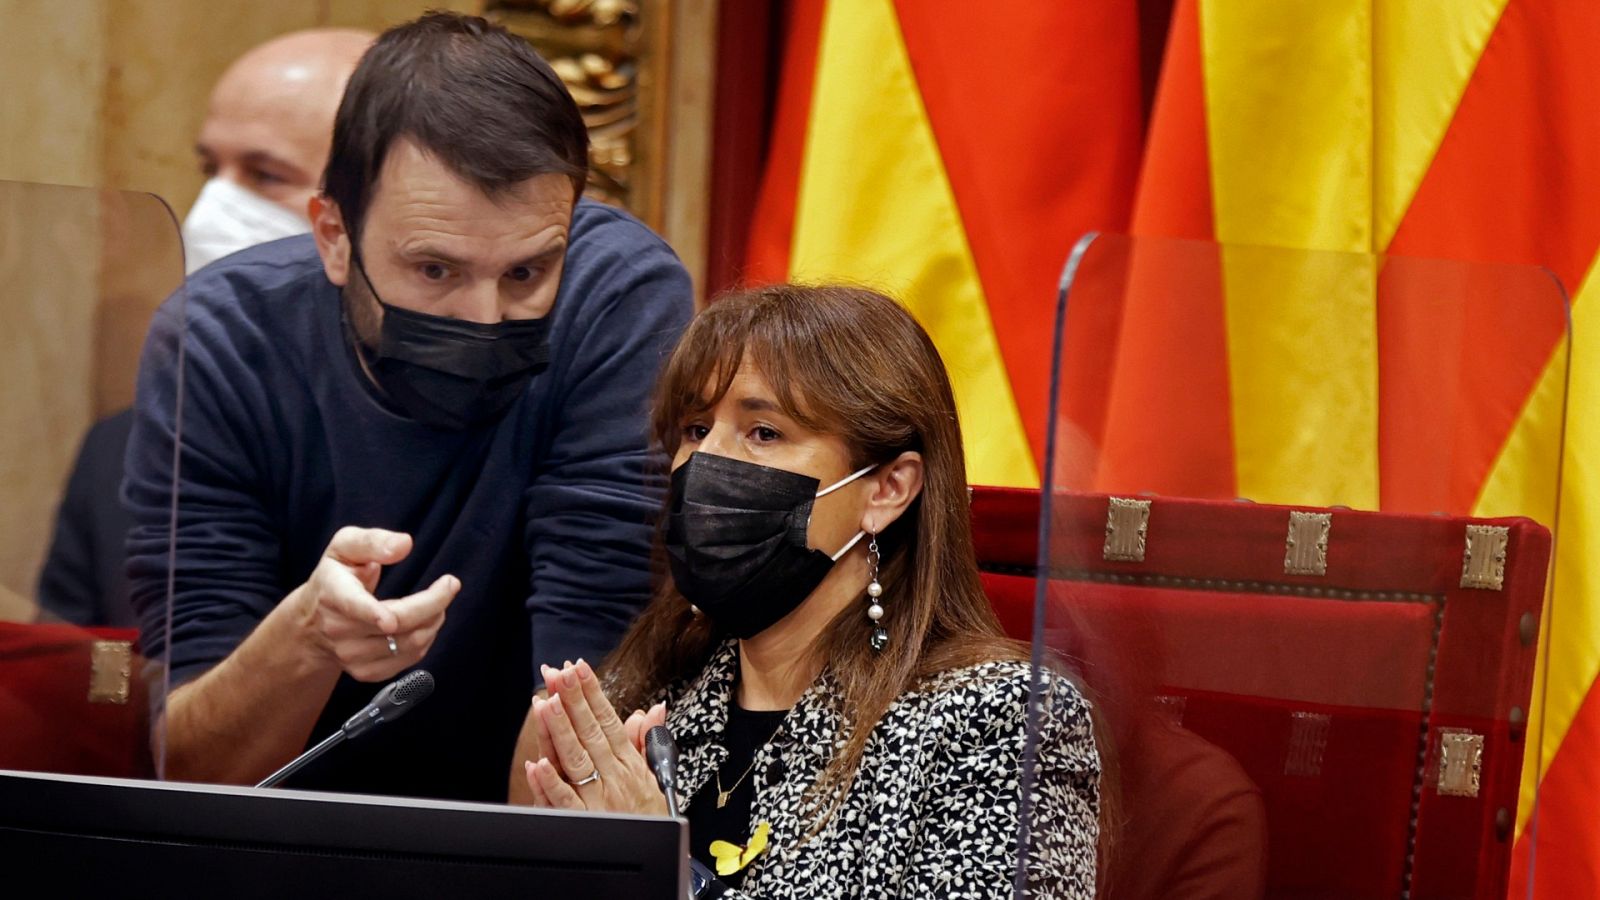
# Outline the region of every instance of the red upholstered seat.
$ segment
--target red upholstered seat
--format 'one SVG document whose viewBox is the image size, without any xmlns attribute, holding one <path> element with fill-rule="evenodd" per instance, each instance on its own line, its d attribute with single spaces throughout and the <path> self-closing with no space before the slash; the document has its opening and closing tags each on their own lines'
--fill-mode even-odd
<svg viewBox="0 0 1600 900">
<path fill-rule="evenodd" d="M 1324 574 L 1285 575 L 1289 507 L 1152 498 L 1143 560 L 1106 560 L 1109 499 L 1103 495 L 1058 494 L 1051 516 L 1051 539 L 1043 558 L 1053 577 L 1040 585 L 1038 492 L 978 488 L 973 503 L 976 542 L 987 589 L 1006 631 L 1025 640 L 1035 635 L 1035 607 L 1044 611 L 1039 637 L 1077 668 L 1104 717 L 1118 823 L 1106 875 L 1112 897 L 1197 896 L 1341 897 L 1503 897 L 1534 659 L 1534 637 L 1549 556 L 1550 533 L 1527 519 L 1483 521 L 1331 510 Z M 1468 524 L 1508 529 L 1502 587 L 1463 587 L 1463 552 Z M 1464 790 L 1473 761 L 1479 766 L 1475 795 Z M 1468 759 L 1441 779 L 1442 761 Z"/>
<path fill-rule="evenodd" d="M 122 777 L 149 777 L 153 775 L 149 739 L 149 696 L 139 676 L 142 663 L 131 647 L 137 633 L 131 630 L 82 628 L 56 624 L 0 623 L 0 768 L 70 774 Z"/>
</svg>

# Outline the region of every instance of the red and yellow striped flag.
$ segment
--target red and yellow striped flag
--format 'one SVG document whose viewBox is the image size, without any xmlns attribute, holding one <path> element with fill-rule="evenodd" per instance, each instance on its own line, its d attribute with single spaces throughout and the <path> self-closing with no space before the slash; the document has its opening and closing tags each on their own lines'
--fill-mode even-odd
<svg viewBox="0 0 1600 900">
<path fill-rule="evenodd" d="M 1543 618 L 1549 639 L 1537 671 L 1512 876 L 1513 896 L 1600 897 L 1600 741 L 1600 569 L 1600 419 L 1586 414 L 1600 398 L 1600 331 L 1588 325 L 1600 312 L 1600 77 L 1591 58 L 1600 46 L 1600 4 L 1573 0 L 1323 0 L 1309 5 L 1275 0 L 1178 0 L 1133 221 L 1136 233 L 1243 243 L 1548 266 L 1573 293 L 1573 342 L 1552 604 Z M 1309 486 L 1260 449 L 1293 443 L 1285 403 L 1305 406 L 1319 388 L 1302 386 L 1291 399 L 1267 373 L 1294 353 L 1327 353 L 1325 346 L 1298 346 L 1292 328 L 1255 343 L 1264 353 L 1229 355 L 1221 453 L 1233 453 L 1232 484 L 1212 485 L 1218 493 L 1284 500 L 1340 502 L 1377 508 L 1407 508 L 1407 486 L 1438 462 L 1426 445 L 1377 440 L 1378 411 L 1326 397 L 1324 426 L 1351 437 L 1346 445 L 1299 469 L 1318 471 L 1323 483 Z M 1557 492 L 1553 462 L 1560 451 L 1563 385 L 1558 335 L 1481 346 L 1485 358 L 1538 354 L 1506 365 L 1524 375 L 1497 380 L 1494 407 L 1504 411 L 1491 434 L 1449 460 L 1455 514 L 1529 515 L 1551 524 Z M 1294 273 L 1230 272 L 1225 251 L 1221 261 L 1227 344 L 1251 340 L 1249 322 L 1284 322 L 1301 299 L 1282 286 Z M 1379 361 L 1380 354 L 1354 344 L 1370 333 L 1376 282 L 1358 275 L 1318 303 L 1351 358 Z M 1376 370 L 1357 374 L 1377 385 Z"/>
<path fill-rule="evenodd" d="M 1073 240 L 1090 229 L 1125 230 L 1139 155 L 1141 121 L 1137 23 L 1134 5 L 1081 0 L 1041 4 L 1031 0 L 995 0 L 978 8 L 951 0 L 801 0 L 794 8 L 768 166 L 752 235 L 749 277 L 753 280 L 845 280 L 876 286 L 905 299 L 936 342 L 952 374 L 966 437 L 971 478 L 979 483 L 1037 487 L 1044 446 L 1055 283 Z"/>
<path fill-rule="evenodd" d="M 1201 439 L 1105 461 L 1160 492 L 1416 510 L 1554 519 L 1557 488 L 1550 461 L 1563 452 L 1557 555 L 1520 801 L 1512 892 L 1543 897 L 1600 896 L 1600 585 L 1600 507 L 1600 418 L 1586 415 L 1600 396 L 1600 284 L 1600 76 L 1587 58 L 1600 49 L 1600 3 L 1589 0 L 1178 0 L 1142 163 L 1136 3 L 995 1 L 975 8 L 948 0 L 794 0 L 773 140 L 751 242 L 751 280 L 847 279 L 879 286 L 908 299 L 939 345 L 956 385 L 975 483 L 1036 485 L 1044 446 L 1054 282 L 1072 240 L 1095 229 L 1134 233 L 1335 251 L 1546 265 L 1573 293 L 1574 321 L 1564 449 L 1556 333 L 1524 335 L 1487 353 L 1515 376 L 1497 379 L 1472 434 L 1457 441 L 1444 475 L 1422 444 L 1429 411 L 1378 391 L 1387 361 L 1372 332 L 1382 266 L 1353 266 L 1313 296 L 1284 289 L 1302 275 L 1217 258 L 1218 291 L 1174 290 L 1157 313 L 1195 325 L 1164 364 L 1192 367 L 1199 387 L 1162 399 Z M 1345 382 L 1285 381 L 1279 360 L 1331 352 L 1356 361 Z M 1117 395 L 1092 420 L 1151 415 Z M 1341 441 L 1306 441 L 1307 409 L 1319 432 Z"/>
</svg>

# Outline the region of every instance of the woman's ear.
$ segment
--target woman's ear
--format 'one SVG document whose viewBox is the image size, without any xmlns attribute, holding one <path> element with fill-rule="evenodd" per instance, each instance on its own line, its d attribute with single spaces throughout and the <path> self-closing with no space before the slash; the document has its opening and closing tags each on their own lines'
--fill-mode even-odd
<svg viewBox="0 0 1600 900">
<path fill-rule="evenodd" d="M 329 281 L 340 288 L 347 284 L 351 267 L 349 238 L 338 206 L 325 195 L 317 193 L 308 203 L 309 216 L 312 223 L 312 232 Z"/>
<path fill-rule="evenodd" d="M 897 520 L 920 494 L 923 484 L 924 465 L 920 452 L 906 451 L 893 460 L 880 466 L 878 471 L 866 478 L 873 485 L 863 517 L 861 528 L 873 534 L 880 533 Z"/>
</svg>

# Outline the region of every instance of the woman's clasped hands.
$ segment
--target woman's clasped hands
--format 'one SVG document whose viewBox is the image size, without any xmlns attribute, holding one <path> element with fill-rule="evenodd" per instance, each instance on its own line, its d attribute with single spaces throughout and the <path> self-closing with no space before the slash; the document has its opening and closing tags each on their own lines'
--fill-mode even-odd
<svg viewBox="0 0 1600 900">
<path fill-rule="evenodd" d="M 536 805 L 555 809 L 667 815 L 667 803 L 644 757 L 644 735 L 651 727 L 665 723 L 665 704 L 659 704 L 647 711 L 635 711 L 623 722 L 605 696 L 596 673 L 583 659 L 560 667 L 541 666 L 548 696 L 534 698 L 532 711 L 541 758 L 525 761 L 525 772 Z"/>
</svg>

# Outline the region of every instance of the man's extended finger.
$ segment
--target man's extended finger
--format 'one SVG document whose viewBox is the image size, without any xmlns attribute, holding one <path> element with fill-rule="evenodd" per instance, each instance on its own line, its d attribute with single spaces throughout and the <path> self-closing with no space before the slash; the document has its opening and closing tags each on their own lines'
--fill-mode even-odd
<svg viewBox="0 0 1600 900">
<path fill-rule="evenodd" d="M 366 590 L 370 593 L 375 593 L 381 576 L 382 566 L 374 561 L 353 567 L 352 571 Z"/>
<path fill-rule="evenodd" d="M 358 566 L 368 563 L 391 565 L 405 559 L 412 547 L 412 539 L 408 534 L 381 529 L 347 526 L 335 532 L 325 552 L 326 556 L 349 566 Z"/>
<path fill-rule="evenodd" d="M 396 615 L 369 593 L 351 571 L 340 563 L 324 561 L 314 577 L 318 603 L 339 616 L 370 626 L 381 633 L 393 633 L 399 625 Z"/>
<path fill-rule="evenodd" d="M 427 645 L 433 641 L 442 627 L 446 617 L 445 613 L 442 611 L 431 619 L 421 624 L 409 633 L 415 635 Z"/>
<path fill-rule="evenodd" d="M 418 664 L 427 655 L 434 638 L 434 633 L 421 629 L 408 632 L 402 632 L 391 635 L 372 634 L 339 642 L 335 646 L 342 662 L 349 668 L 385 669 L 392 668 L 396 671 Z M 392 652 L 388 649 L 388 642 L 391 638 L 395 643 L 396 650 Z"/>
<path fill-rule="evenodd" d="M 388 681 L 405 669 L 410 667 L 411 663 L 405 659 L 384 654 L 368 661 L 342 665 L 346 674 L 358 681 L 368 683 Z"/>
<path fill-rule="evenodd" d="M 405 597 L 380 602 L 398 619 L 397 631 L 407 631 L 419 628 L 442 614 L 458 593 L 461 585 L 459 579 L 452 575 L 443 575 L 425 589 Z"/>
</svg>

